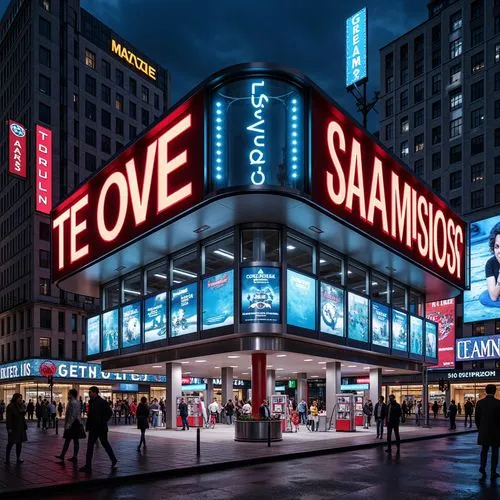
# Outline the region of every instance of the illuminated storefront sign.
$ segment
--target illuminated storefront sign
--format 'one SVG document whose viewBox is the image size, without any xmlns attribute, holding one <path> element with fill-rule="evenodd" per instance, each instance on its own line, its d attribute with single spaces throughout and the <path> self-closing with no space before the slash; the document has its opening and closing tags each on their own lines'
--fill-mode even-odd
<svg viewBox="0 0 500 500">
<path fill-rule="evenodd" d="M 367 78 L 367 9 L 363 8 L 352 16 L 346 19 L 346 87 L 350 87 L 358 83 Z"/>
<path fill-rule="evenodd" d="M 447 378 L 451 380 L 460 379 L 472 379 L 493 378 L 497 378 L 497 370 L 480 370 L 478 371 L 455 371 L 447 373 Z"/>
<path fill-rule="evenodd" d="M 426 306 L 426 315 L 427 319 L 434 321 L 438 324 L 438 364 L 432 367 L 433 369 L 448 368 L 454 368 L 455 364 L 455 298 L 427 303 Z"/>
<path fill-rule="evenodd" d="M 341 387 L 341 391 L 364 391 L 369 390 L 369 384 L 342 384 Z"/>
<path fill-rule="evenodd" d="M 112 38 L 111 47 L 112 52 L 122 59 L 124 59 L 132 66 L 152 79 L 156 81 L 156 74 L 157 70 L 148 63 L 120 43 L 113 39 Z"/>
<path fill-rule="evenodd" d="M 9 173 L 26 179 L 27 137 L 25 127 L 18 123 L 12 120 L 8 120 L 9 134 L 9 152 L 8 165 Z"/>
<path fill-rule="evenodd" d="M 500 335 L 489 336 L 456 339 L 456 361 L 482 360 L 491 359 L 500 359 Z"/>
<path fill-rule="evenodd" d="M 36 153 L 35 157 L 36 171 L 36 211 L 46 214 L 50 214 L 52 207 L 52 131 L 38 124 L 36 126 Z"/>
</svg>

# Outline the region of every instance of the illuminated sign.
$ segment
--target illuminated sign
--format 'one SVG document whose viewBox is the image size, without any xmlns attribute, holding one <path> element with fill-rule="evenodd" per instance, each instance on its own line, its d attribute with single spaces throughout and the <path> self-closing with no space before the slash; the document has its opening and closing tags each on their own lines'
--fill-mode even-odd
<svg viewBox="0 0 500 500">
<path fill-rule="evenodd" d="M 9 152 L 8 165 L 9 173 L 24 178 L 26 178 L 27 139 L 26 130 L 22 125 L 12 120 L 8 120 L 9 134 Z"/>
<path fill-rule="evenodd" d="M 364 384 L 361 383 L 357 384 L 342 384 L 341 387 L 341 391 L 364 391 L 369 390 L 369 384 Z"/>
<path fill-rule="evenodd" d="M 261 185 L 265 183 L 266 178 L 262 169 L 266 163 L 265 151 L 266 135 L 265 104 L 269 102 L 269 98 L 265 93 L 265 80 L 252 83 L 251 88 L 251 103 L 253 114 L 252 124 L 245 128 L 251 135 L 253 147 L 248 156 L 251 174 L 250 177 L 252 185 Z"/>
<path fill-rule="evenodd" d="M 36 190 L 36 211 L 46 214 L 50 214 L 52 207 L 52 131 L 38 124 L 36 126 L 36 153 L 35 158 L 36 170 L 35 174 Z"/>
<path fill-rule="evenodd" d="M 481 370 L 479 371 L 452 371 L 447 374 L 448 379 L 474 379 L 489 378 L 493 378 L 497 377 L 497 370 Z"/>
<path fill-rule="evenodd" d="M 203 279 L 203 293 L 202 329 L 206 330 L 234 324 L 234 270 L 228 271 Z"/>
<path fill-rule="evenodd" d="M 427 303 L 426 306 L 426 318 L 438 324 L 438 364 L 432 367 L 433 369 L 446 368 L 454 368 L 455 364 L 455 298 Z"/>
<path fill-rule="evenodd" d="M 426 335 L 426 343 L 425 345 L 426 349 L 425 354 L 427 358 L 437 358 L 438 354 L 437 351 L 437 324 L 429 321 L 425 321 Z"/>
<path fill-rule="evenodd" d="M 287 324 L 295 326 L 314 330 L 316 327 L 316 280 L 310 277 L 292 270 L 288 269 L 287 274 Z"/>
<path fill-rule="evenodd" d="M 95 316 L 87 319 L 86 347 L 88 356 L 98 354 L 100 351 L 100 316 Z"/>
<path fill-rule="evenodd" d="M 177 108 L 153 127 L 138 141 L 128 148 L 56 208 L 53 213 L 52 234 L 53 261 L 52 272 L 55 280 L 72 271 L 100 258 L 109 252 L 163 223 L 201 200 L 203 192 L 203 105 L 202 94 L 198 94 Z"/>
<path fill-rule="evenodd" d="M 156 74 L 157 70 L 148 63 L 117 41 L 112 38 L 111 47 L 112 52 L 122 59 L 126 60 L 129 64 L 152 79 L 156 81 Z"/>
<path fill-rule="evenodd" d="M 318 94 L 314 94 L 312 116 L 312 198 L 334 214 L 402 255 L 434 271 L 439 277 L 447 279 L 460 287 L 465 286 L 465 255 L 466 223 L 411 173 L 329 101 Z"/>
<path fill-rule="evenodd" d="M 367 9 L 363 8 L 352 16 L 346 20 L 346 87 L 350 87 L 367 79 Z"/>
<path fill-rule="evenodd" d="M 280 323 L 280 269 L 272 267 L 254 267 L 241 269 L 241 323 Z"/>
<path fill-rule="evenodd" d="M 356 383 L 359 384 L 368 384 L 370 383 L 370 379 L 369 377 L 366 377 L 362 378 L 356 378 Z"/>
<path fill-rule="evenodd" d="M 477 337 L 456 339 L 456 361 L 484 360 L 489 359 L 500 359 L 500 335 L 494 335 L 492 336 Z"/>
</svg>

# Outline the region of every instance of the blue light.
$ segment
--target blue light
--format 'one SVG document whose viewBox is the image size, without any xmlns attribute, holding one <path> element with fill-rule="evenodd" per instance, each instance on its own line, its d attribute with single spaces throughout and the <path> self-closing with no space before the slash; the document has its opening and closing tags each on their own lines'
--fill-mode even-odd
<svg viewBox="0 0 500 500">
<path fill-rule="evenodd" d="M 216 126 L 216 130 L 220 131 L 221 129 L 222 131 L 222 127 L 220 126 Z"/>
<path fill-rule="evenodd" d="M 221 103 L 219 102 L 217 102 L 216 105 L 217 107 L 221 107 Z"/>
<path fill-rule="evenodd" d="M 292 148 L 292 153 L 297 153 L 297 148 Z M 295 140 L 294 142 L 296 142 Z"/>
<path fill-rule="evenodd" d="M 292 178 L 295 178 L 293 179 L 297 178 L 297 173 L 293 172 L 295 173 L 292 173 Z"/>
<path fill-rule="evenodd" d="M 292 123 L 292 128 L 297 128 L 297 124 L 295 122 L 293 125 Z"/>
<path fill-rule="evenodd" d="M 296 162 L 298 159 L 295 155 L 293 158 L 292 156 L 292 161 Z"/>
<path fill-rule="evenodd" d="M 223 177 L 219 174 L 216 175 L 217 180 L 221 180 L 222 178 Z"/>
<path fill-rule="evenodd" d="M 216 111 L 217 115 L 221 115 L 222 113 L 223 112 L 219 109 Z"/>
<path fill-rule="evenodd" d="M 293 145 L 297 145 L 297 141 L 295 140 L 293 140 L 292 143 Z"/>
<path fill-rule="evenodd" d="M 292 110 L 292 112 L 295 112 L 293 113 L 297 112 L 297 108 L 295 107 L 293 107 Z"/>
<path fill-rule="evenodd" d="M 294 170 L 298 168 L 296 164 L 295 163 L 292 167 Z"/>
<path fill-rule="evenodd" d="M 217 147 L 221 147 L 222 146 L 221 142 L 217 142 L 216 145 Z"/>
<path fill-rule="evenodd" d="M 293 103 L 291 104 L 296 104 L 297 102 L 296 98 L 295 100 L 294 98 L 291 102 Z"/>
<path fill-rule="evenodd" d="M 222 153 L 220 152 L 222 151 L 217 150 L 216 153 L 219 157 Z"/>
<path fill-rule="evenodd" d="M 295 132 L 292 132 L 292 136 L 295 137 L 297 136 L 297 132 L 293 131 Z"/>
<path fill-rule="evenodd" d="M 223 122 L 222 121 L 222 119 L 220 118 L 216 118 L 216 122 L 219 123 Z"/>
<path fill-rule="evenodd" d="M 293 115 L 292 118 L 292 120 L 295 120 L 293 121 L 297 120 L 297 116 L 295 115 Z"/>
<path fill-rule="evenodd" d="M 223 169 L 219 166 L 217 166 L 216 169 L 217 171 L 221 171 Z"/>
<path fill-rule="evenodd" d="M 220 134 L 216 134 L 216 138 L 219 139 L 223 138 L 222 137 L 222 135 Z"/>
<path fill-rule="evenodd" d="M 219 158 L 217 158 L 216 161 L 217 163 L 221 163 L 223 161 Z"/>
</svg>

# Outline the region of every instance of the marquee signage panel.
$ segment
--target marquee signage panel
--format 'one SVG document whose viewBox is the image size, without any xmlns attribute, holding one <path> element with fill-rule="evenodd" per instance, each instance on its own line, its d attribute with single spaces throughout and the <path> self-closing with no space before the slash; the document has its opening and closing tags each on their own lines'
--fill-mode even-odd
<svg viewBox="0 0 500 500">
<path fill-rule="evenodd" d="M 367 10 L 366 7 L 360 10 L 346 20 L 346 87 L 349 88 L 366 80 L 368 75 L 367 72 L 368 61 L 367 54 Z"/>
<path fill-rule="evenodd" d="M 500 335 L 492 335 L 494 336 L 489 336 L 465 338 L 456 339 L 456 361 L 471 361 L 475 360 L 500 359 Z"/>
<path fill-rule="evenodd" d="M 426 303 L 426 315 L 427 319 L 434 321 L 438 324 L 438 363 L 433 369 L 449 368 L 454 368 L 455 364 L 455 299 L 453 298 L 434 302 Z"/>
<path fill-rule="evenodd" d="M 27 132 L 24 126 L 12 120 L 8 120 L 9 134 L 9 147 L 8 168 L 10 174 L 24 178 L 26 178 L 27 148 Z"/>
<path fill-rule="evenodd" d="M 37 124 L 35 129 L 36 135 L 35 174 L 36 188 L 36 211 L 46 214 L 50 214 L 52 209 L 52 130 Z"/>
</svg>

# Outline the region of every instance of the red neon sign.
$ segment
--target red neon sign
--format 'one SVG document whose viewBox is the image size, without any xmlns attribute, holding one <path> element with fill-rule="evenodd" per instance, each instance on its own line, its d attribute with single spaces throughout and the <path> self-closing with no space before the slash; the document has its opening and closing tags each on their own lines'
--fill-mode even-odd
<svg viewBox="0 0 500 500">
<path fill-rule="evenodd" d="M 388 247 L 432 270 L 460 287 L 465 286 L 465 257 L 466 223 L 447 206 L 445 202 L 435 195 L 421 182 L 342 112 L 318 93 L 314 93 L 312 111 L 312 196 L 314 200 L 336 215 L 384 243 Z"/>
<path fill-rule="evenodd" d="M 8 120 L 9 134 L 9 154 L 8 163 L 9 173 L 26 179 L 27 137 L 27 132 L 24 126 L 12 120 Z"/>
<path fill-rule="evenodd" d="M 363 378 L 356 378 L 356 384 L 368 384 L 370 383 L 370 379 L 369 377 L 365 377 Z"/>
<path fill-rule="evenodd" d="M 144 136 L 126 150 L 55 209 L 52 216 L 53 276 L 55 281 L 70 272 L 102 257 L 201 201 L 203 194 L 203 125 L 204 119 L 203 94 L 199 93 L 177 108 L 156 125 Z"/>
<path fill-rule="evenodd" d="M 438 368 L 442 368 L 451 369 L 455 367 L 455 298 L 434 302 L 426 303 L 426 315 L 427 319 L 438 323 L 438 361 L 437 365 L 432 366 L 433 369 Z"/>
<path fill-rule="evenodd" d="M 36 184 L 36 211 L 46 214 L 50 214 L 52 207 L 52 133 L 50 129 L 37 124 L 36 127 L 36 147 L 35 164 L 36 172 L 35 176 Z"/>
</svg>

